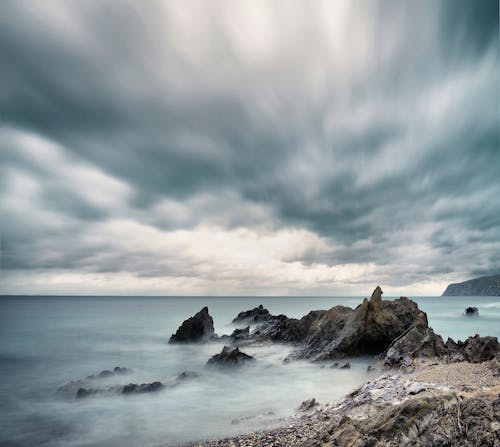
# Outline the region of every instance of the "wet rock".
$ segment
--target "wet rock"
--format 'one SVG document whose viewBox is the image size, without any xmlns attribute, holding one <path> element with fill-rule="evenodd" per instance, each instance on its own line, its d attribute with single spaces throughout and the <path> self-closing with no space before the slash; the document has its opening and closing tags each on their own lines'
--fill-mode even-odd
<svg viewBox="0 0 500 447">
<path fill-rule="evenodd" d="M 248 340 L 250 336 L 250 326 L 245 327 L 247 328 L 239 329 L 235 329 L 231 335 L 230 338 L 232 342 L 238 342 Z"/>
<path fill-rule="evenodd" d="M 347 369 L 351 368 L 350 362 L 348 360 L 340 364 L 339 368 L 342 369 Z"/>
<path fill-rule="evenodd" d="M 293 354 L 293 358 L 305 358 L 315 360 L 326 360 L 358 355 L 375 355 L 385 351 L 394 340 L 408 330 L 414 323 L 418 317 L 423 318 L 426 323 L 425 313 L 418 309 L 417 304 L 407 298 L 402 297 L 393 301 L 382 301 L 382 289 L 378 286 L 374 291 L 370 300 L 366 299 L 355 309 L 343 306 L 335 306 L 329 310 L 313 311 L 299 320 L 286 318 L 280 320 L 262 335 L 273 341 L 300 343 L 304 345 Z"/>
<path fill-rule="evenodd" d="M 120 374 L 126 374 L 130 372 L 130 370 L 124 367 L 116 366 L 112 371 L 110 370 L 104 370 L 97 374 L 87 376 L 86 379 L 90 380 L 97 379 L 112 377 L 112 376 Z"/>
<path fill-rule="evenodd" d="M 90 390 L 80 387 L 82 388 L 79 388 L 76 394 L 76 398 L 79 399 L 85 398 L 95 394 L 95 392 L 94 390 Z"/>
<path fill-rule="evenodd" d="M 298 410 L 302 412 L 310 410 L 316 406 L 318 405 L 318 404 L 315 398 L 311 398 L 311 399 L 306 400 L 301 403 Z"/>
<path fill-rule="evenodd" d="M 149 383 L 137 384 L 131 383 L 122 387 L 122 394 L 135 394 L 151 392 L 156 392 L 166 387 L 159 381 L 154 381 L 156 382 Z"/>
<path fill-rule="evenodd" d="M 232 349 L 225 345 L 220 353 L 215 355 L 208 360 L 207 365 L 210 366 L 216 366 L 229 367 L 240 366 L 246 363 L 252 362 L 255 360 L 253 356 L 248 355 L 244 352 L 240 351 L 238 347 Z"/>
<path fill-rule="evenodd" d="M 211 339 L 214 335 L 214 331 L 213 320 L 208 311 L 206 306 L 195 315 L 184 321 L 175 334 L 171 336 L 169 343 L 205 342 Z"/>
<path fill-rule="evenodd" d="M 259 323 L 272 321 L 275 317 L 271 315 L 269 311 L 261 304 L 257 307 L 247 311 L 243 311 L 238 314 L 236 318 L 234 318 L 232 322 L 236 324 L 237 323 Z"/>
<path fill-rule="evenodd" d="M 479 316 L 479 312 L 477 307 L 467 307 L 464 312 L 465 316 Z"/>
</svg>

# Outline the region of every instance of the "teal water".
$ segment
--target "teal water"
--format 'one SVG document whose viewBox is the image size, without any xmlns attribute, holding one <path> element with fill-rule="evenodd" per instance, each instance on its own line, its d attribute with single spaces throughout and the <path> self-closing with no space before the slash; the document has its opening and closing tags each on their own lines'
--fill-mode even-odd
<svg viewBox="0 0 500 447">
<path fill-rule="evenodd" d="M 366 380 L 368 359 L 354 359 L 350 370 L 330 369 L 306 362 L 282 363 L 290 348 L 282 346 L 250 347 L 244 351 L 256 356 L 256 365 L 230 374 L 204 369 L 207 359 L 221 349 L 220 343 L 197 346 L 173 346 L 167 344 L 168 338 L 183 320 L 207 304 L 219 335 L 231 333 L 234 328 L 230 323 L 239 311 L 252 308 L 262 303 L 273 313 L 299 317 L 314 309 L 324 309 L 340 304 L 354 307 L 362 301 L 362 297 L 267 297 L 0 297 L 0 446 L 156 446 L 261 428 L 293 412 L 302 400 L 312 397 L 325 401 L 339 398 Z M 423 297 L 414 299 L 428 315 L 430 325 L 445 338 L 463 339 L 476 333 L 500 337 L 500 297 Z M 109 384 L 135 382 L 168 381 L 185 369 L 201 372 L 200 378 L 173 389 L 142 396 L 106 396 L 77 401 L 64 400 L 54 394 L 61 384 L 119 365 L 133 369 L 129 376 L 109 379 Z M 479 318 L 465 318 L 462 311 L 469 305 L 479 307 Z"/>
</svg>

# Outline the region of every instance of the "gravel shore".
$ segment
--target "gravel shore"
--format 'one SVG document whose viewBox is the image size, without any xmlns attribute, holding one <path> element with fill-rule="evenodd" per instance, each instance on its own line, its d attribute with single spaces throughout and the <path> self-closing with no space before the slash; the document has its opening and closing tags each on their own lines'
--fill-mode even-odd
<svg viewBox="0 0 500 447">
<path fill-rule="evenodd" d="M 263 447 L 396 446 L 404 445 L 419 446 L 446 445 L 469 446 L 478 445 L 500 447 L 500 378 L 499 363 L 494 360 L 478 364 L 463 362 L 446 364 L 435 361 L 424 361 L 411 373 L 389 371 L 374 380 L 369 381 L 339 402 L 312 405 L 304 411 L 298 411 L 294 417 L 280 421 L 280 427 L 216 440 L 205 440 L 182 445 L 182 447 Z"/>
</svg>

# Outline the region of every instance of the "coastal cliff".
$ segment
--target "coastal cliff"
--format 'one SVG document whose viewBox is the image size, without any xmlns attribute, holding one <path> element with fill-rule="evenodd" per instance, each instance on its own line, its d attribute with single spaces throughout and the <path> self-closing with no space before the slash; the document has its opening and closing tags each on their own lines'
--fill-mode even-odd
<svg viewBox="0 0 500 447">
<path fill-rule="evenodd" d="M 500 296 L 500 274 L 496 275 L 490 276 L 484 276 L 459 283 L 449 284 L 442 296 Z"/>
</svg>

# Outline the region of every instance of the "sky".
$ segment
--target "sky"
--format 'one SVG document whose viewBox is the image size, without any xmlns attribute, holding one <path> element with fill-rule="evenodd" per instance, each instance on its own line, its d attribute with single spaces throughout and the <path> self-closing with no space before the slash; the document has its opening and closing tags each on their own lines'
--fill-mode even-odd
<svg viewBox="0 0 500 447">
<path fill-rule="evenodd" d="M 117 0 L 55 1 L 1 0 L 0 5 L 0 217 L 1 256 L 0 294 L 250 295 L 367 295 L 379 283 L 387 295 L 440 295 L 448 283 L 500 272 L 499 17 L 497 0 L 347 1 L 242 0 L 144 1 Z"/>
</svg>

